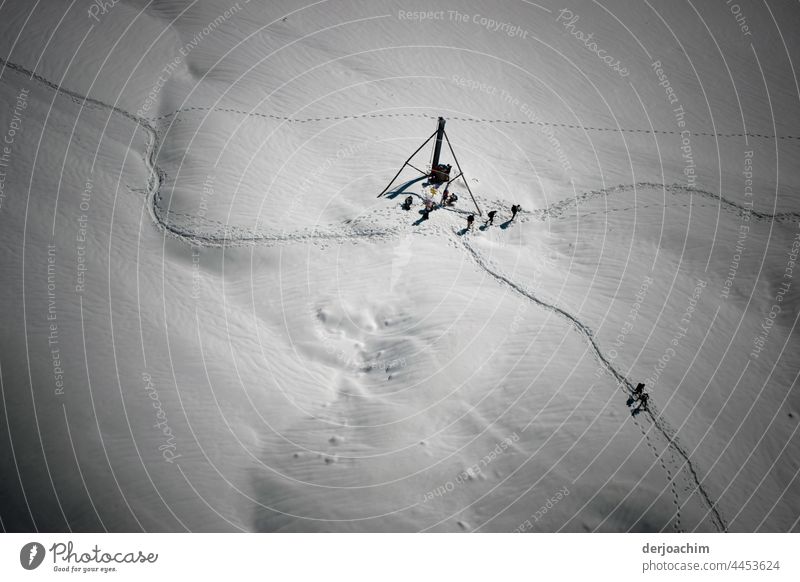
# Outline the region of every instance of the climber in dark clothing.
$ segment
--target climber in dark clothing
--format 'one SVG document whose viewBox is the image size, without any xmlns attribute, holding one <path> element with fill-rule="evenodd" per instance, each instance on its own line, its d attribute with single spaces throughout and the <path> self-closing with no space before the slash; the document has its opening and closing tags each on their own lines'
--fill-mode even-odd
<svg viewBox="0 0 800 582">
<path fill-rule="evenodd" d="M 475 218 L 474 214 L 470 214 L 467 218 L 467 229 L 472 230 L 473 225 Z"/>
<path fill-rule="evenodd" d="M 511 208 L 512 215 L 510 220 L 514 220 L 517 214 L 521 209 L 520 205 L 514 204 Z"/>
<path fill-rule="evenodd" d="M 644 383 L 638 383 L 636 387 L 632 390 L 632 394 L 627 403 L 628 406 L 631 406 L 638 402 L 638 407 L 633 410 L 634 415 L 638 414 L 642 405 L 642 399 L 645 398 L 645 407 L 646 405 L 647 395 L 644 391 L 645 385 Z"/>
<path fill-rule="evenodd" d="M 406 197 L 403 205 L 403 209 L 408 210 L 412 207 L 413 201 L 413 197 L 409 195 L 409 196 Z"/>
<path fill-rule="evenodd" d="M 489 226 L 493 225 L 493 221 L 497 212 L 496 210 L 491 210 L 487 215 L 488 219 L 484 225 Z"/>
</svg>

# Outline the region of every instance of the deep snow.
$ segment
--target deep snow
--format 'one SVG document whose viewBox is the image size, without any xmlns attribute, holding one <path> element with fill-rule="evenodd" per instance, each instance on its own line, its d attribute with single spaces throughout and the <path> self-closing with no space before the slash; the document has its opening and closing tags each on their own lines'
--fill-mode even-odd
<svg viewBox="0 0 800 582">
<path fill-rule="evenodd" d="M 788 31 L 797 8 L 746 3 L 747 35 L 725 4 L 555 4 L 462 2 L 437 6 L 388 2 L 240 2 L 120 2 L 95 22 L 81 5 L 13 2 L 2 7 L 1 132 L 15 128 L 4 173 L 0 226 L 4 286 L 0 359 L 3 449 L 1 524 L 9 530 L 512 531 L 789 531 L 798 529 L 798 288 L 790 270 L 799 239 L 797 39 Z M 432 132 L 439 114 L 448 118 L 447 130 L 482 210 L 499 209 L 498 226 L 462 233 L 470 206 L 462 183 L 458 208 L 435 210 L 426 223 L 398 207 L 407 194 L 422 195 L 419 182 L 397 195 L 375 198 L 408 154 Z M 636 382 L 648 382 L 652 411 L 633 416 L 625 402 Z M 623 77 L 578 38 L 587 33 L 630 74 Z M 480 24 L 483 16 L 521 27 L 513 36 Z M 405 15 L 420 9 L 444 12 L 420 23 Z M 512 202 L 525 210 L 515 223 L 506 223 Z M 21 90 L 28 94 L 25 107 L 13 113 Z"/>
</svg>

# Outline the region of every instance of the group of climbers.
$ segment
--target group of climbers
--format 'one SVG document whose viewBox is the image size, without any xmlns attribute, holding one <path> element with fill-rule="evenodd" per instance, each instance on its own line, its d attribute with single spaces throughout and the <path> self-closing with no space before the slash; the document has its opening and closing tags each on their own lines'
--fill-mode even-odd
<svg viewBox="0 0 800 582">
<path fill-rule="evenodd" d="M 429 219 L 430 214 L 434 209 L 454 206 L 459 197 L 454 193 L 451 194 L 449 190 L 445 189 L 442 198 L 441 203 L 437 205 L 432 196 L 424 198 L 423 209 L 420 211 L 421 215 L 420 221 L 424 221 Z M 484 228 L 494 225 L 494 220 L 498 212 L 497 210 L 492 210 L 487 213 L 487 219 L 484 223 Z M 513 204 L 510 209 L 511 215 L 509 222 L 513 221 L 521 210 L 521 206 L 517 204 Z M 406 211 L 410 210 L 413 204 L 413 196 L 408 195 L 405 199 L 401 207 Z M 467 230 L 472 230 L 475 220 L 475 214 L 470 214 L 467 218 Z M 434 191 L 433 196 L 435 196 L 435 189 L 431 189 Z"/>
</svg>

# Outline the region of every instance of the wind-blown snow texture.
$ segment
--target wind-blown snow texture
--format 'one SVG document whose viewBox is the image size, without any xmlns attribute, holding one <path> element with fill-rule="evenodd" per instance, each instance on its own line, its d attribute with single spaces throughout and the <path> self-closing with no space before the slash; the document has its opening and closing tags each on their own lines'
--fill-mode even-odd
<svg viewBox="0 0 800 582">
<path fill-rule="evenodd" d="M 1 526 L 11 531 L 799 531 L 798 430 L 798 287 L 794 279 L 800 236 L 797 41 L 785 25 L 798 17 L 797 7 L 742 3 L 739 18 L 727 6 L 529 3 L 410 5 L 400 2 L 139 2 L 117 2 L 104 11 L 56 2 L 8 3 L 1 8 L 0 91 L 3 97 L 0 217 L 4 281 L 0 354 Z M 439 114 L 448 118 L 448 132 L 481 210 L 498 209 L 495 226 L 464 229 L 471 207 L 463 181 L 453 183 L 460 202 L 422 221 L 417 211 L 426 192 L 409 169 L 389 196 L 375 198 L 401 163 L 432 131 Z M 651 405 L 636 415 L 629 401 L 638 382 L 646 382 Z M 510 222 L 512 203 L 522 203 L 523 214 Z M 398 205 L 410 193 L 416 202 L 409 212 Z"/>
</svg>

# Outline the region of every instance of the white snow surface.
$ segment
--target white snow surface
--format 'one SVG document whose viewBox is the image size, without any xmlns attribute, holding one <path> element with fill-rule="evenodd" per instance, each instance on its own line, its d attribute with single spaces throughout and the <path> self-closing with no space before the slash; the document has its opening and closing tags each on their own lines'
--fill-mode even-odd
<svg viewBox="0 0 800 582">
<path fill-rule="evenodd" d="M 2 470 L 0 516 L 4 529 L 54 531 L 799 531 L 800 268 L 793 264 L 800 242 L 800 94 L 795 68 L 800 59 L 796 4 L 742 2 L 748 35 L 724 2 L 450 2 L 325 0 L 317 2 L 123 0 L 92 20 L 88 2 L 14 1 L 0 6 L 0 134 L 10 136 L 0 209 L 2 272 L 0 353 Z M 447 118 L 447 132 L 481 211 L 499 210 L 494 226 L 463 233 L 472 205 L 463 179 L 453 183 L 459 203 L 420 222 L 421 181 L 377 198 L 407 156 L 434 131 L 438 115 Z M 633 416 L 626 402 L 638 381 L 647 383 L 651 411 Z M 586 34 L 629 73 L 620 76 L 571 31 Z M 415 11 L 436 11 L 429 20 L 408 18 Z M 394 190 L 417 177 L 406 168 Z M 419 168 L 429 163 L 428 147 L 414 161 Z M 399 205 L 410 193 L 415 205 L 406 212 Z M 524 210 L 508 223 L 514 202 Z"/>
</svg>

